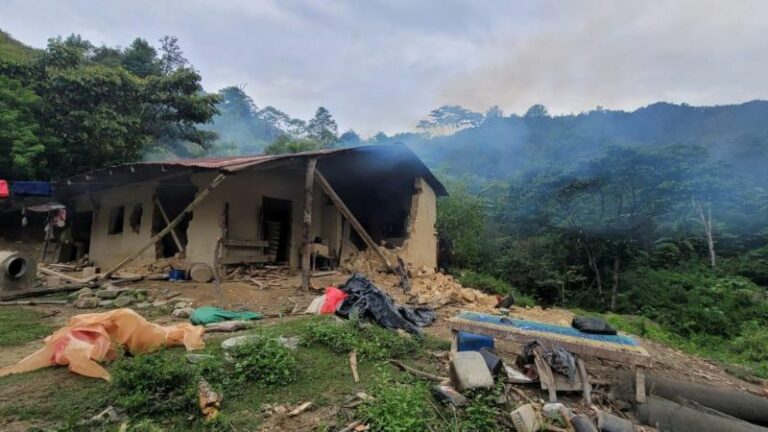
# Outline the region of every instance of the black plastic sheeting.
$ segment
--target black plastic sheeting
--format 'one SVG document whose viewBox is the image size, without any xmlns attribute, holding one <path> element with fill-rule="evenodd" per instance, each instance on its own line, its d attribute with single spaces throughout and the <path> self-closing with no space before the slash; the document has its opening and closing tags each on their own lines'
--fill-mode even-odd
<svg viewBox="0 0 768 432">
<path fill-rule="evenodd" d="M 345 318 L 355 314 L 361 318 L 371 319 L 383 327 L 391 329 L 403 329 L 414 334 L 421 334 L 421 327 L 430 325 L 436 318 L 434 310 L 425 307 L 413 308 L 395 304 L 394 300 L 380 290 L 362 274 L 356 273 L 346 281 L 342 289 L 349 296 L 337 307 L 336 314 Z"/>
<path fill-rule="evenodd" d="M 661 432 L 768 432 L 768 429 L 726 415 L 711 409 L 699 406 L 687 406 L 671 401 L 653 396 L 649 396 L 645 404 L 638 405 L 636 409 L 637 418 L 643 424 L 655 427 Z"/>
<path fill-rule="evenodd" d="M 617 331 L 607 323 L 601 319 L 590 317 L 574 317 L 572 321 L 572 326 L 582 332 L 592 334 L 616 335 Z"/>
</svg>

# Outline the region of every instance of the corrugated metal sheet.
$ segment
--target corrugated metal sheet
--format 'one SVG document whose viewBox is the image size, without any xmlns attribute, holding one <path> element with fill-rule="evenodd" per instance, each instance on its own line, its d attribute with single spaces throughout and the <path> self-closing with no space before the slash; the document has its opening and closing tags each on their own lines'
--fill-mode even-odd
<svg viewBox="0 0 768 432">
<path fill-rule="evenodd" d="M 169 171 L 173 169 L 214 170 L 231 173 L 270 162 L 285 161 L 310 157 L 327 157 L 342 153 L 361 153 L 370 152 L 375 154 L 383 150 L 402 152 L 401 157 L 411 160 L 418 164 L 423 175 L 433 187 L 439 195 L 447 194 L 443 186 L 433 175 L 413 151 L 403 144 L 387 144 L 334 149 L 328 149 L 298 153 L 275 155 L 261 155 L 209 158 L 187 159 L 139 162 L 107 167 L 77 175 L 56 183 L 56 188 L 60 191 L 64 191 L 72 186 L 100 183 L 104 186 L 112 186 L 124 183 L 130 178 L 135 178 L 141 172 L 147 175 L 147 169 L 154 171 Z M 104 178 L 111 179 L 109 183 L 104 183 Z"/>
</svg>

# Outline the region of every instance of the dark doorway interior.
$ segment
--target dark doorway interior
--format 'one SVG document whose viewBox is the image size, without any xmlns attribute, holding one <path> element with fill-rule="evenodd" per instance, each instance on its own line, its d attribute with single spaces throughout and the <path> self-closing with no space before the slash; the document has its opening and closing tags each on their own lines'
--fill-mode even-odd
<svg viewBox="0 0 768 432">
<path fill-rule="evenodd" d="M 72 243 L 74 247 L 74 250 L 71 255 L 67 257 L 67 261 L 78 259 L 84 255 L 89 253 L 90 240 L 93 217 L 93 211 L 87 211 L 85 212 L 76 212 L 72 218 L 71 224 Z"/>
<path fill-rule="evenodd" d="M 262 231 L 264 239 L 269 241 L 269 245 L 266 249 L 265 254 L 270 256 L 274 256 L 274 262 L 287 263 L 290 258 L 290 248 L 292 212 L 292 201 L 267 197 L 263 197 L 262 208 L 262 213 L 263 227 Z"/>
<path fill-rule="evenodd" d="M 175 219 L 193 200 L 197 191 L 197 187 L 191 184 L 177 183 L 159 185 L 156 191 L 156 196 L 166 213 L 169 220 Z M 158 258 L 164 258 L 172 257 L 180 251 L 176 244 L 172 235 L 169 233 L 163 237 L 156 247 L 156 254 Z M 182 245 L 186 247 L 188 241 L 187 234 L 187 229 L 193 215 L 188 213 L 174 229 Z M 153 214 L 152 230 L 153 236 L 167 226 L 157 205 L 155 203 Z"/>
</svg>

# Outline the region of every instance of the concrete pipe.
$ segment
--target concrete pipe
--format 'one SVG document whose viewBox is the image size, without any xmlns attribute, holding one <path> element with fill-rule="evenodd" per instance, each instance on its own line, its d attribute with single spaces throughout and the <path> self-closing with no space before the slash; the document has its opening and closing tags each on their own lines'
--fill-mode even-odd
<svg viewBox="0 0 768 432">
<path fill-rule="evenodd" d="M 35 260 L 28 256 L 19 252 L 11 251 L 0 251 L 0 291 L 14 291 L 30 289 L 34 282 L 37 272 L 37 268 Z"/>
</svg>

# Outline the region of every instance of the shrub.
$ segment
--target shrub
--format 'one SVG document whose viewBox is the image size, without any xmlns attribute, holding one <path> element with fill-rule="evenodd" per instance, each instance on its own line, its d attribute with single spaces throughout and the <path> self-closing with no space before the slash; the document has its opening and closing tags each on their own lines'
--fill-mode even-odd
<svg viewBox="0 0 768 432">
<path fill-rule="evenodd" d="M 111 385 L 116 395 L 115 403 L 126 410 L 132 415 L 163 415 L 173 413 L 183 413 L 194 412 L 196 399 L 197 387 L 199 375 L 196 369 L 191 367 L 182 359 L 165 355 L 161 353 L 132 357 L 124 357 L 115 364 L 111 371 L 112 377 Z"/>
<path fill-rule="evenodd" d="M 734 339 L 732 345 L 735 352 L 740 356 L 748 361 L 761 362 L 768 361 L 768 331 L 765 326 L 756 321 L 751 321 L 743 324 L 740 335 Z"/>
<path fill-rule="evenodd" d="M 212 383 L 217 383 L 226 387 L 232 387 L 251 382 L 267 385 L 282 385 L 295 381 L 298 368 L 298 362 L 290 350 L 284 347 L 274 339 L 266 336 L 235 347 L 228 351 L 224 360 L 217 356 L 200 363 L 201 373 Z"/>
<path fill-rule="evenodd" d="M 485 274 L 469 270 L 466 270 L 461 272 L 458 280 L 463 286 L 477 289 L 490 294 L 496 294 L 504 296 L 509 295 L 512 291 L 512 287 L 506 282 L 495 277 Z"/>
<path fill-rule="evenodd" d="M 497 421 L 497 417 L 500 413 L 496 405 L 496 400 L 500 393 L 498 387 L 492 390 L 476 390 L 467 395 L 470 403 L 464 410 L 460 423 L 460 428 L 462 432 L 493 432 L 500 429 Z"/>
<path fill-rule="evenodd" d="M 306 345 L 317 344 L 325 346 L 335 352 L 340 353 L 347 353 L 356 349 L 361 359 L 374 359 L 401 358 L 419 352 L 422 346 L 421 341 L 408 335 L 402 335 L 395 331 L 374 325 L 359 328 L 355 320 L 340 323 L 329 320 L 319 320 L 305 327 L 303 341 Z"/>
<path fill-rule="evenodd" d="M 362 420 L 369 424 L 373 432 L 411 432 L 426 431 L 435 420 L 429 401 L 431 397 L 428 387 L 425 383 L 418 382 L 413 384 L 397 382 L 385 371 L 375 379 L 369 390 L 374 399 L 367 401 L 358 407 L 358 412 Z"/>
</svg>

